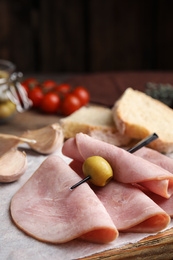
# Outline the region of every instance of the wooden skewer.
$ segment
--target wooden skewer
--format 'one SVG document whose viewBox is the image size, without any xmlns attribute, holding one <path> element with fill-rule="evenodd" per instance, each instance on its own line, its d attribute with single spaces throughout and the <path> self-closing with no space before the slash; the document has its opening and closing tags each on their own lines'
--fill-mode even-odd
<svg viewBox="0 0 173 260">
<path fill-rule="evenodd" d="M 127 149 L 128 152 L 133 153 L 138 150 L 144 146 L 148 145 L 150 143 L 158 138 L 158 135 L 155 133 L 153 133 L 153 134 L 147 137 L 138 143 L 132 148 L 131 147 L 128 151 Z M 89 176 L 87 176 L 87 177 L 77 183 L 70 187 L 70 190 L 72 190 L 83 183 L 89 180 L 90 179 L 92 178 Z"/>
<path fill-rule="evenodd" d="M 138 143 L 133 147 L 128 150 L 127 151 L 131 153 L 133 153 L 138 150 L 144 146 L 148 145 L 150 143 L 158 138 L 158 135 L 155 133 L 153 133 L 153 134 L 147 137 Z"/>
<path fill-rule="evenodd" d="M 72 190 L 83 183 L 89 180 L 90 179 L 92 178 L 89 176 L 86 177 L 77 183 L 70 187 L 70 190 Z"/>
<path fill-rule="evenodd" d="M 33 139 L 30 139 L 17 136 L 8 134 L 0 134 L 0 138 L 9 139 L 11 138 L 17 140 L 27 143 L 36 143 L 37 141 Z"/>
</svg>

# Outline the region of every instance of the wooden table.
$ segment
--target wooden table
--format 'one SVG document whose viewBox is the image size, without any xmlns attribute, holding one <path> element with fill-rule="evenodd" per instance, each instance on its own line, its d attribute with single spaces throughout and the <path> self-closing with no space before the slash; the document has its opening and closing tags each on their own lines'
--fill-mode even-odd
<svg viewBox="0 0 173 260">
<path fill-rule="evenodd" d="M 8 123 L 0 125 L 0 133 L 13 134 L 19 136 L 25 131 L 27 130 L 31 130 L 38 129 L 53 123 L 58 122 L 60 116 L 56 115 L 46 115 L 36 111 L 31 110 L 20 113 L 16 113 L 16 114 Z"/>
<path fill-rule="evenodd" d="M 85 86 L 90 90 L 91 94 L 91 99 L 96 102 L 111 106 L 114 102 L 120 95 L 126 87 L 133 85 L 140 90 L 144 90 L 144 81 L 148 81 L 149 79 L 153 79 L 153 81 L 168 82 L 173 83 L 173 73 L 152 73 L 140 73 L 142 74 L 129 73 L 123 74 L 119 73 L 115 74 L 111 73 L 109 74 L 105 74 L 89 76 L 85 75 L 81 76 L 67 77 L 65 81 L 71 83 L 73 86 L 81 84 Z M 104 259 L 151 259 L 149 260 L 158 259 L 173 259 L 173 230 L 171 229 L 164 232 L 162 232 L 155 236 L 151 236 L 139 242 L 134 244 L 130 244 L 122 248 L 118 249 L 111 250 L 101 253 L 97 254 L 93 256 L 84 258 L 89 260 Z M 57 122 L 61 116 L 57 115 L 47 115 L 31 110 L 20 114 L 21 113 L 16 114 L 14 118 L 8 123 L 0 126 L 0 133 L 12 134 L 19 135 L 25 131 L 29 129 L 31 130 L 41 128 L 49 124 Z M 133 84 L 128 81 L 129 79 L 133 80 Z M 112 90 L 114 94 L 113 98 L 111 94 Z M 97 93 L 101 92 L 98 98 Z M 116 84 L 115 82 L 120 82 Z M 103 95 L 105 92 L 105 96 Z"/>
<path fill-rule="evenodd" d="M 139 242 L 122 247 L 123 248 L 109 250 L 105 252 L 96 254 L 89 257 L 82 258 L 82 259 L 89 260 L 99 260 L 103 259 L 116 260 L 130 260 L 128 259 L 135 260 L 169 260 L 173 259 L 173 229 L 171 229 L 165 232 L 162 232 L 159 234 L 145 239 Z"/>
</svg>

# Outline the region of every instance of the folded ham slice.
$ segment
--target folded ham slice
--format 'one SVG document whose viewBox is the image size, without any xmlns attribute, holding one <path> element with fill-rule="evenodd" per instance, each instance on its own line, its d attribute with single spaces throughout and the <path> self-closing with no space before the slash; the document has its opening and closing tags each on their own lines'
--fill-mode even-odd
<svg viewBox="0 0 173 260">
<path fill-rule="evenodd" d="M 118 230 L 122 232 L 131 232 L 150 233 L 154 233 L 166 228 L 170 221 L 170 216 L 160 207 L 151 199 L 139 189 L 135 187 L 130 184 L 125 184 L 117 182 L 113 180 L 108 184 L 104 187 L 97 187 L 91 184 L 91 187 L 105 207 Z M 82 175 L 82 162 L 72 161 L 70 165 L 81 177 Z M 168 201 L 170 200 L 161 197 L 157 195 L 156 196 Z"/>
<path fill-rule="evenodd" d="M 86 240 L 99 243 L 106 243 L 112 241 L 117 238 L 118 232 L 105 208 L 93 191 L 91 189 L 87 183 L 84 184 L 73 191 L 72 192 L 69 188 L 72 182 L 77 182 L 82 179 L 59 157 L 54 155 L 51 155 L 46 159 L 32 176 L 14 196 L 12 199 L 10 207 L 12 219 L 18 227 L 33 237 L 39 240 L 52 243 L 63 243 L 78 238 L 86 239 Z"/>
<path fill-rule="evenodd" d="M 83 162 L 87 158 L 91 156 L 97 155 L 103 157 L 109 162 L 113 169 L 114 173 L 114 179 L 120 182 L 124 183 L 139 184 L 145 187 L 151 191 L 168 199 L 173 193 L 173 174 L 162 168 L 140 157 L 138 157 L 120 148 L 99 140 L 97 140 L 85 134 L 80 133 L 74 138 L 68 139 L 65 143 L 62 149 L 63 154 L 75 160 Z"/>
<path fill-rule="evenodd" d="M 172 173 L 173 175 L 173 159 L 165 155 L 160 153 L 157 151 L 147 147 L 143 147 L 134 153 L 136 155 L 159 166 Z"/>
<path fill-rule="evenodd" d="M 140 189 L 136 188 L 129 184 L 124 184 L 113 181 L 108 184 L 108 185 L 103 188 L 105 189 L 99 188 L 96 189 L 96 193 L 99 199 L 100 199 L 107 210 L 114 223 L 119 231 L 129 232 L 152 233 L 160 231 L 167 227 L 170 221 L 169 215 L 163 210 L 151 199 L 143 193 Z"/>
<path fill-rule="evenodd" d="M 146 191 L 147 196 L 148 196 L 160 207 L 171 217 L 173 217 L 173 195 L 168 199 L 162 197 L 154 193 Z"/>
</svg>

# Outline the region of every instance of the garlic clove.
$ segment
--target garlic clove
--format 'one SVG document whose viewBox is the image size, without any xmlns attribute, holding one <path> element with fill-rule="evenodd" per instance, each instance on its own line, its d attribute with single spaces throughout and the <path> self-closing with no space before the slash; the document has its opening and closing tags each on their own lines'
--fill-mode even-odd
<svg viewBox="0 0 173 260">
<path fill-rule="evenodd" d="M 4 137 L 4 135 L 0 135 L 0 157 L 11 149 L 14 148 L 16 148 L 18 145 L 20 141 L 16 139 L 15 139 L 12 137 Z"/>
<path fill-rule="evenodd" d="M 8 183 L 11 182 L 18 180 L 24 173 L 26 171 L 27 165 L 27 160 L 25 152 L 23 152 L 16 150 L 11 150 L 7 152 L 2 156 L 0 158 L 0 182 Z"/>
<path fill-rule="evenodd" d="M 29 130 L 22 135 L 23 138 L 33 139 L 37 142 L 35 143 L 28 143 L 29 146 L 34 150 L 40 153 L 45 154 L 50 154 L 54 152 L 63 144 L 64 138 L 63 131 L 61 127 L 58 123 L 54 123 L 56 124 L 49 125 L 43 128 L 42 128 L 35 130 Z"/>
<path fill-rule="evenodd" d="M 0 133 L 0 156 L 1 156 L 5 153 L 9 151 L 10 149 L 15 148 L 17 147 L 19 143 L 23 142 L 28 143 L 37 143 L 35 142 L 37 141 L 28 139 L 13 135 L 8 134 L 4 134 Z"/>
</svg>

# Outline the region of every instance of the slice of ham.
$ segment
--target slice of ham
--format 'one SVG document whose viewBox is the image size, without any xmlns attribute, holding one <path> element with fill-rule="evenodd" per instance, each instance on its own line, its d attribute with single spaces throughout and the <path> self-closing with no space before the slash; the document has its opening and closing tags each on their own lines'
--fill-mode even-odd
<svg viewBox="0 0 173 260">
<path fill-rule="evenodd" d="M 151 199 L 139 189 L 135 187 L 130 184 L 124 184 L 117 182 L 113 180 L 108 184 L 104 187 L 97 187 L 91 184 L 91 187 L 105 207 L 110 216 L 118 230 L 122 232 L 131 232 L 150 233 L 154 233 L 162 230 L 167 227 L 170 221 L 170 216 L 160 207 Z M 82 175 L 82 163 L 77 161 L 72 161 L 70 165 L 81 177 Z M 164 198 L 163 198 L 163 200 L 169 200 Z M 163 197 L 156 195 L 161 198 Z"/>
<path fill-rule="evenodd" d="M 80 133 L 74 138 L 68 139 L 63 146 L 62 150 L 63 154 L 75 160 L 83 162 L 87 158 L 91 156 L 97 155 L 103 157 L 109 162 L 113 169 L 114 173 L 114 179 L 118 181 L 118 182 L 135 184 L 139 184 L 147 188 L 151 191 L 168 199 L 173 193 L 173 175 L 166 170 L 142 158 L 136 156 L 120 148 L 93 138 L 84 134 Z"/>
<path fill-rule="evenodd" d="M 154 193 L 147 191 L 145 191 L 146 195 L 149 197 L 160 207 L 171 217 L 173 217 L 173 195 L 168 199 L 162 197 Z"/>
<path fill-rule="evenodd" d="M 165 155 L 160 153 L 157 151 L 147 147 L 143 147 L 134 153 L 136 155 L 159 166 L 172 173 L 173 175 L 173 159 Z"/>
<path fill-rule="evenodd" d="M 152 233 L 160 231 L 167 227 L 170 221 L 169 215 L 162 209 L 151 199 L 143 193 L 140 189 L 136 188 L 129 184 L 125 184 L 119 183 L 115 181 L 111 181 L 108 185 L 103 188 L 105 189 L 99 188 L 96 189 L 96 193 L 99 199 L 100 199 L 107 210 L 114 223 L 119 231 L 129 232 Z"/>
<path fill-rule="evenodd" d="M 82 179 L 59 157 L 54 155 L 51 155 L 45 160 L 37 170 L 18 192 L 14 196 L 12 199 L 10 208 L 12 218 L 17 226 L 31 236 L 41 241 L 53 243 L 64 243 L 77 238 L 81 238 L 92 242 L 103 243 L 111 242 L 117 238 L 118 232 L 105 208 L 93 191 L 91 189 L 87 183 L 84 184 L 76 190 L 72 191 L 69 188 L 72 182 L 77 182 Z"/>
</svg>

